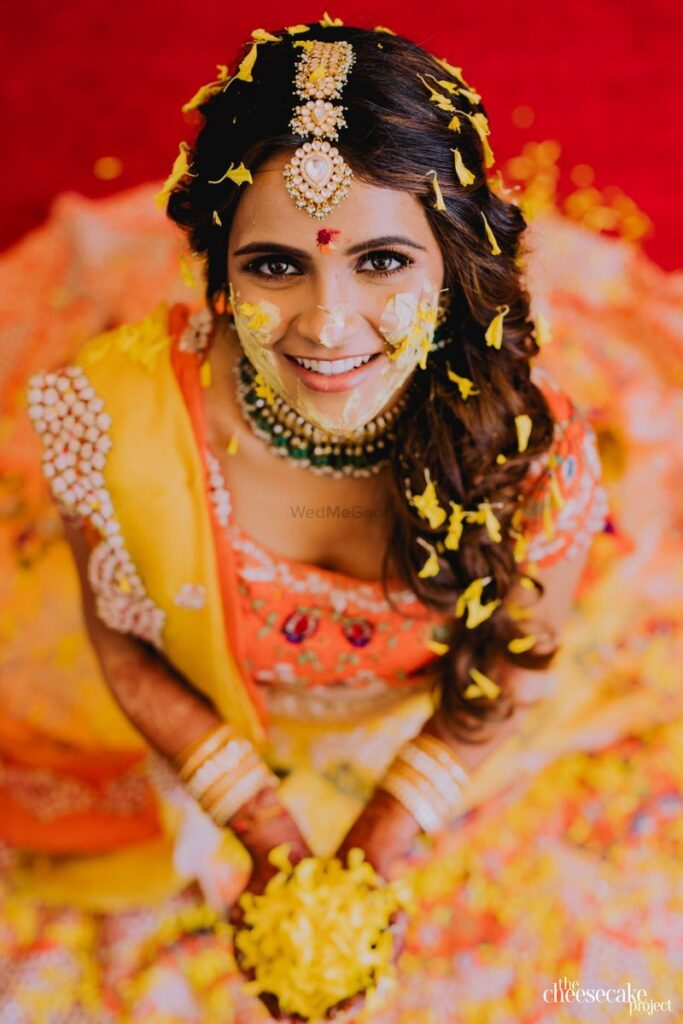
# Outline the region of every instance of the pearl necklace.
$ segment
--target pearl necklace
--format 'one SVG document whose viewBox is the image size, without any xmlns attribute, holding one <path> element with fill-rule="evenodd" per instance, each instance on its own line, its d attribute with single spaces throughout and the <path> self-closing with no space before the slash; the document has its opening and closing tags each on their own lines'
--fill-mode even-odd
<svg viewBox="0 0 683 1024">
<path fill-rule="evenodd" d="M 315 474 L 336 477 L 368 477 L 378 472 L 388 464 L 392 447 L 396 436 L 394 428 L 397 420 L 408 404 L 408 391 L 404 392 L 388 411 L 379 415 L 359 429 L 353 439 L 324 431 L 308 421 L 277 394 L 272 405 L 256 393 L 257 372 L 247 356 L 243 355 L 234 365 L 237 398 L 242 412 L 255 435 L 266 442 L 272 451 L 298 466 L 308 468 Z"/>
</svg>

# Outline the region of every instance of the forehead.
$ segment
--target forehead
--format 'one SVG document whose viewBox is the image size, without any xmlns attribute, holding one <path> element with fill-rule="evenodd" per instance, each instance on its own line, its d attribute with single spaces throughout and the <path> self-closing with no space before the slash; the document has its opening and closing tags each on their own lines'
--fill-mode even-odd
<svg viewBox="0 0 683 1024">
<path fill-rule="evenodd" d="M 240 198 L 231 228 L 231 243 L 245 244 L 256 238 L 282 242 L 300 248 L 313 248 L 320 227 L 339 230 L 349 245 L 367 238 L 391 234 L 407 234 L 425 246 L 436 245 L 423 206 L 414 196 L 406 192 L 365 183 L 354 177 L 347 195 L 333 211 L 320 221 L 296 207 L 286 188 L 282 172 L 292 155 L 291 151 L 281 151 L 270 157 L 253 175 L 253 184 L 242 186 Z"/>
</svg>

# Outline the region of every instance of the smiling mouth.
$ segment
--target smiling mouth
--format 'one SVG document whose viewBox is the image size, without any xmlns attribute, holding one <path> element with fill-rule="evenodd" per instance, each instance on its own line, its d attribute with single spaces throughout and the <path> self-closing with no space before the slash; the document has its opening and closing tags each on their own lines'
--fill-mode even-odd
<svg viewBox="0 0 683 1024">
<path fill-rule="evenodd" d="M 332 360 L 317 360 L 294 356 L 286 354 L 286 358 L 296 363 L 308 371 L 330 377 L 342 375 L 369 363 L 378 357 L 380 352 L 368 355 Z"/>
</svg>

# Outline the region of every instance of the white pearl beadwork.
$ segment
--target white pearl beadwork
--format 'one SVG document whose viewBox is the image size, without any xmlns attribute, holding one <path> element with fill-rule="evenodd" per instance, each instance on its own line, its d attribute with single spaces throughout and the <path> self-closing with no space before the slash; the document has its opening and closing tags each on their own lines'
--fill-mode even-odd
<svg viewBox="0 0 683 1024">
<path fill-rule="evenodd" d="M 95 596 L 97 614 L 106 625 L 120 632 L 133 634 L 161 649 L 165 612 L 148 597 L 124 542 L 102 471 L 106 465 L 106 455 L 113 445 L 108 432 L 112 420 L 81 367 L 71 366 L 52 373 L 39 373 L 30 378 L 27 391 L 28 415 L 43 442 L 43 471 L 62 514 L 66 520 L 80 526 L 87 520 L 103 538 L 91 551 L 88 560 L 88 577 Z"/>
</svg>

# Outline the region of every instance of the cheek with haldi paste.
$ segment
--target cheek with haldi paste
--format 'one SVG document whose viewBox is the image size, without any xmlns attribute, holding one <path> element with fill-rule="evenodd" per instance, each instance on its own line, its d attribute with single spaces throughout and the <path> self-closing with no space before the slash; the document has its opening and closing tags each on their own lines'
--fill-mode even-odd
<svg viewBox="0 0 683 1024">
<path fill-rule="evenodd" d="M 245 353 L 252 364 L 271 388 L 282 395 L 285 387 L 280 371 L 280 362 L 272 349 L 275 341 L 274 334 L 282 321 L 281 311 L 275 304 L 267 300 L 263 300 L 257 303 L 252 303 L 242 300 L 239 293 L 230 284 L 230 299 L 234 316 L 235 328 Z"/>
</svg>

